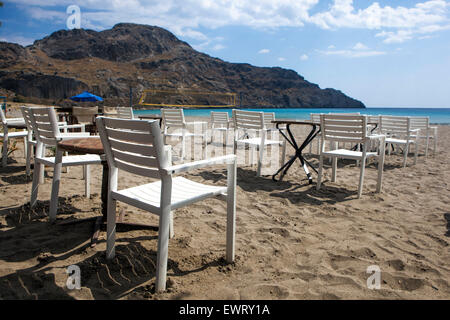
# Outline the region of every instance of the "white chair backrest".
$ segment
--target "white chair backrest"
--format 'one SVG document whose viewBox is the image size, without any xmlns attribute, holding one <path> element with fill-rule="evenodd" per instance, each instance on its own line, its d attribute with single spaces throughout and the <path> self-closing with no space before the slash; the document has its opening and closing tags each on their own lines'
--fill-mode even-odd
<svg viewBox="0 0 450 320">
<path fill-rule="evenodd" d="M 264 121 L 267 127 L 268 126 L 272 126 L 275 125 L 271 122 L 274 121 L 275 121 L 275 113 L 273 112 L 269 113 L 264 113 Z"/>
<path fill-rule="evenodd" d="M 134 119 L 133 108 L 131 107 L 118 107 L 116 108 L 117 114 L 117 118 L 128 119 Z"/>
<path fill-rule="evenodd" d="M 363 143 L 366 141 L 367 133 L 367 118 L 362 115 L 353 115 L 331 114 L 321 114 L 321 130 L 323 141 L 327 140 L 329 141 L 342 142 Z"/>
<path fill-rule="evenodd" d="M 180 127 L 184 128 L 186 125 L 183 109 L 175 109 L 163 108 L 162 110 L 161 108 L 161 113 L 162 117 L 165 127 Z"/>
<path fill-rule="evenodd" d="M 380 116 L 378 115 L 368 115 L 367 118 L 368 119 L 368 123 L 377 123 L 378 125 L 379 121 Z"/>
<path fill-rule="evenodd" d="M 331 112 L 327 114 L 336 115 L 360 115 L 360 114 L 359 112 L 347 113 L 341 113 Z"/>
<path fill-rule="evenodd" d="M 314 123 L 320 123 L 321 119 L 320 121 L 320 115 L 322 114 L 318 113 L 311 113 L 310 116 L 310 121 Z"/>
<path fill-rule="evenodd" d="M 411 119 L 411 129 L 416 129 L 427 130 L 429 127 L 429 117 L 423 117 L 413 116 L 415 117 L 410 117 Z"/>
<path fill-rule="evenodd" d="M 411 124 L 410 117 L 398 116 L 389 116 L 381 115 L 379 119 L 380 119 L 379 124 L 380 132 L 388 136 L 393 135 L 410 137 Z"/>
<path fill-rule="evenodd" d="M 98 114 L 98 106 L 94 107 L 73 107 L 72 112 L 72 113 L 77 119 L 79 123 L 85 123 L 92 124 L 94 120 L 95 115 Z"/>
<path fill-rule="evenodd" d="M 56 113 L 53 107 L 47 107 L 43 108 L 30 108 L 31 121 L 34 134 L 37 141 L 46 145 L 56 146 L 59 139 L 58 138 L 60 134 Z"/>
<path fill-rule="evenodd" d="M 0 106 L 0 116 L 1 122 L 4 126 L 7 125 L 7 120 L 5 114 L 1 105 Z"/>
<path fill-rule="evenodd" d="M 23 106 L 20 107 L 28 132 L 32 132 L 33 127 L 32 125 L 32 121 L 31 116 L 32 118 L 31 111 L 31 107 Z"/>
<path fill-rule="evenodd" d="M 219 124 L 228 125 L 229 121 L 229 117 L 228 112 L 216 112 L 212 111 L 210 114 L 211 120 L 211 124 Z"/>
<path fill-rule="evenodd" d="M 170 162 L 164 150 L 164 144 L 158 121 L 151 121 L 128 119 L 124 119 L 101 117 L 97 117 L 96 121 L 98 130 L 100 135 L 109 166 L 111 168 L 117 168 L 135 174 L 147 177 L 160 178 L 161 176 L 159 170 L 168 166 Z"/>
<path fill-rule="evenodd" d="M 233 117 L 235 129 L 257 129 L 255 130 L 265 129 L 264 114 L 263 112 L 247 111 L 233 109 Z"/>
</svg>

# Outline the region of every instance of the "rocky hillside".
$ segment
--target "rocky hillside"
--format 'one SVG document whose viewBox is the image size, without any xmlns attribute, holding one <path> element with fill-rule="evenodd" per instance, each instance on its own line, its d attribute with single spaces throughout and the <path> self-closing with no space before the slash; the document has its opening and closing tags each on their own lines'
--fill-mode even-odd
<svg viewBox="0 0 450 320">
<path fill-rule="evenodd" d="M 28 47 L 0 41 L 0 88 L 24 97 L 44 99 L 52 103 L 62 103 L 69 97 L 84 90 L 88 90 L 105 98 L 105 104 L 127 104 L 131 87 L 133 94 L 133 102 L 137 103 L 140 95 L 144 89 L 186 89 L 204 91 L 236 93 L 238 98 L 237 104 L 243 107 L 364 107 L 363 103 L 347 96 L 335 89 L 322 89 L 317 85 L 309 82 L 293 71 L 280 68 L 265 68 L 244 64 L 229 63 L 194 50 L 190 45 L 178 39 L 171 33 L 159 27 L 131 24 L 118 24 L 111 29 L 100 32 L 78 29 L 69 31 L 63 30 L 58 31 Z"/>
</svg>

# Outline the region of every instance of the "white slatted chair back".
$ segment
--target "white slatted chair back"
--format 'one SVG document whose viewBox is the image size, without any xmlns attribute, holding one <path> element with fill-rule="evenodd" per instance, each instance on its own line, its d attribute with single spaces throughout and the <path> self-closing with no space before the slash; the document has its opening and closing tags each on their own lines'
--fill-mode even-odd
<svg viewBox="0 0 450 320">
<path fill-rule="evenodd" d="M 117 118 L 126 119 L 134 119 L 133 108 L 131 107 L 118 107 L 116 108 L 117 114 Z"/>
<path fill-rule="evenodd" d="M 164 150 L 164 144 L 158 121 L 150 121 L 101 117 L 97 117 L 96 121 L 98 129 L 107 159 L 110 168 L 117 168 L 135 174 L 147 177 L 161 178 L 160 169 L 165 168 L 170 165 L 170 160 Z"/>
<path fill-rule="evenodd" d="M 211 111 L 210 116 L 211 123 L 213 127 L 217 124 L 223 126 L 228 126 L 229 122 L 229 117 L 228 112 L 212 112 Z"/>
<path fill-rule="evenodd" d="M 378 115 L 369 115 L 367 116 L 368 122 L 369 123 L 377 123 L 378 125 L 380 118 L 380 116 Z"/>
<path fill-rule="evenodd" d="M 265 129 L 264 112 L 246 111 L 233 109 L 233 118 L 235 129 L 251 129 L 258 130 Z"/>
<path fill-rule="evenodd" d="M 423 117 L 413 116 L 415 117 L 411 117 L 411 129 L 419 129 L 424 131 L 428 130 L 430 125 L 429 121 L 429 117 Z"/>
<path fill-rule="evenodd" d="M 274 121 L 275 121 L 275 113 L 273 112 L 269 113 L 264 113 L 264 120 L 266 127 L 271 127 L 275 125 L 271 122 Z"/>
<path fill-rule="evenodd" d="M 186 124 L 183 109 L 175 109 L 163 108 L 162 110 L 161 108 L 161 113 L 165 128 L 170 127 L 174 127 L 185 128 Z"/>
<path fill-rule="evenodd" d="M 314 123 L 318 123 L 316 124 L 320 123 L 320 113 L 311 113 L 310 116 L 310 121 Z"/>
<path fill-rule="evenodd" d="M 395 116 L 387 116 L 381 115 L 379 123 L 380 133 L 386 135 L 387 137 L 391 136 L 409 138 L 411 134 L 411 117 Z"/>
<path fill-rule="evenodd" d="M 353 115 L 331 114 L 321 114 L 321 132 L 323 141 L 341 142 L 362 143 L 366 142 L 367 138 L 367 117 L 360 115 Z"/>
<path fill-rule="evenodd" d="M 30 108 L 31 122 L 33 131 L 35 135 L 36 140 L 44 145 L 55 146 L 60 139 L 60 131 L 58 126 L 58 122 L 57 118 L 56 113 L 53 107 L 46 107 L 44 108 Z"/>
<path fill-rule="evenodd" d="M 5 126 L 7 125 L 7 120 L 5 114 L 1 105 L 0 106 L 0 117 L 2 125 Z"/>
<path fill-rule="evenodd" d="M 33 127 L 32 124 L 32 120 L 31 107 L 23 106 L 20 107 L 28 132 L 32 132 Z"/>
<path fill-rule="evenodd" d="M 73 107 L 72 111 L 73 115 L 77 118 L 78 122 L 79 123 L 83 123 L 92 124 L 94 120 L 94 118 L 98 113 L 98 108 L 97 106 L 95 107 Z"/>
<path fill-rule="evenodd" d="M 345 113 L 330 112 L 327 114 L 336 115 L 360 115 L 360 112 L 346 113 Z"/>
</svg>

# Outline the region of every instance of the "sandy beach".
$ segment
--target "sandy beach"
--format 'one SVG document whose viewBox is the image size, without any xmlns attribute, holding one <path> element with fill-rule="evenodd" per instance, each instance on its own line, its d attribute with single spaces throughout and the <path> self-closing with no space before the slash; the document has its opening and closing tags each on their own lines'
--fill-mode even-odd
<svg viewBox="0 0 450 320">
<path fill-rule="evenodd" d="M 402 155 L 386 156 L 382 194 L 375 194 L 377 164 L 370 163 L 367 167 L 362 198 L 357 200 L 359 169 L 353 161 L 339 161 L 336 183 L 330 182 L 331 170 L 327 163 L 324 186 L 316 191 L 317 174 L 313 174 L 314 183 L 310 185 L 297 161 L 282 182 L 273 182 L 270 175 L 255 176 L 256 166 L 239 166 L 237 180 L 236 262 L 230 265 L 225 262 L 226 203 L 217 199 L 209 199 L 175 211 L 174 216 L 175 237 L 169 242 L 168 290 L 162 294 L 154 291 L 158 217 L 120 203 L 119 210 L 125 210 L 125 221 L 155 225 L 153 229 L 124 227 L 117 232 L 116 259 L 107 263 L 105 256 L 105 231 L 101 232 L 100 241 L 95 248 L 89 247 L 94 222 L 88 221 L 65 225 L 49 224 L 47 215 L 51 188 L 52 170 L 47 168 L 45 184 L 40 186 L 38 207 L 30 211 L 31 180 L 26 177 L 22 142 L 18 143 L 19 149 L 13 153 L 6 168 L 0 168 L 0 299 L 450 299 L 450 126 L 440 125 L 439 130 L 439 143 L 436 155 L 425 158 L 422 146 L 417 164 L 413 166 L 413 156 L 408 157 L 408 167 L 402 168 Z M 100 215 L 101 166 L 92 167 L 91 199 L 84 198 L 84 183 L 81 177 L 81 168 L 75 167 L 62 174 L 58 214 L 58 221 L 73 221 Z M 199 182 L 226 185 L 226 167 L 219 166 L 206 170 L 197 170 L 184 176 Z M 66 268 L 77 264 L 81 270 L 81 290 L 68 290 Z M 377 265 L 381 271 L 381 289 L 367 288 L 367 267 Z M 147 179 L 125 173 L 120 175 L 118 188 L 142 184 Z M 296 127 L 295 133 L 298 138 L 306 134 L 306 128 Z M 313 155 L 306 157 L 318 168 L 318 156 Z M 293 149 L 288 146 L 288 155 L 293 155 Z"/>
</svg>

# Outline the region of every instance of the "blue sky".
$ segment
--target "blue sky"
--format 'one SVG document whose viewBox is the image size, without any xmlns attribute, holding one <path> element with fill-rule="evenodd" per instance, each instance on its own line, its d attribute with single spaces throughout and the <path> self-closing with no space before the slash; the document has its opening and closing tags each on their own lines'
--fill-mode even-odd
<svg viewBox="0 0 450 320">
<path fill-rule="evenodd" d="M 88 0 L 84 1 L 68 0 L 14 0 L 4 2 L 4 7 L 0 9 L 0 40 L 29 45 L 34 41 L 61 29 L 67 29 L 66 21 L 69 16 L 66 12 L 68 5 L 78 5 L 81 10 L 81 28 L 99 30 L 109 29 L 118 22 L 132 22 L 159 26 L 167 29 L 200 51 L 230 62 L 240 62 L 269 67 L 277 66 L 294 70 L 311 82 L 318 84 L 322 88 L 335 88 L 350 96 L 360 100 L 370 107 L 450 107 L 450 0 L 382 0 L 378 1 L 356 0 L 226 0 Z"/>
</svg>

